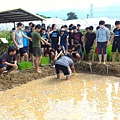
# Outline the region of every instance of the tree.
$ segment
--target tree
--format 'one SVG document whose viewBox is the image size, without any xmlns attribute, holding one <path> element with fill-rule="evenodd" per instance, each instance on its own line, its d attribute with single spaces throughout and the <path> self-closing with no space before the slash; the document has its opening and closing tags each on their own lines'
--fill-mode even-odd
<svg viewBox="0 0 120 120">
<path fill-rule="evenodd" d="M 73 12 L 69 12 L 71 13 L 67 13 L 68 18 L 66 19 L 69 20 L 78 19 L 77 15 Z"/>
</svg>

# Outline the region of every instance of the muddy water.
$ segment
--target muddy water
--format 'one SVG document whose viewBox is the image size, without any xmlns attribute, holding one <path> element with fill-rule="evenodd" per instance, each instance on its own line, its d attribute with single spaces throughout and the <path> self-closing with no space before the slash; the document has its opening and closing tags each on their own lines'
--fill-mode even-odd
<svg viewBox="0 0 120 120">
<path fill-rule="evenodd" d="M 17 87 L 11 90 L 3 91 L 5 92 L 0 92 L 0 120 L 120 120 L 120 78 L 106 76 L 102 76 L 86 74 L 77 74 L 76 76 L 72 76 L 72 77 L 69 81 L 64 80 L 64 76 L 61 76 L 61 80 L 57 80 L 56 81 L 55 76 L 49 77 L 35 81 L 33 81 L 19 87 Z"/>
</svg>

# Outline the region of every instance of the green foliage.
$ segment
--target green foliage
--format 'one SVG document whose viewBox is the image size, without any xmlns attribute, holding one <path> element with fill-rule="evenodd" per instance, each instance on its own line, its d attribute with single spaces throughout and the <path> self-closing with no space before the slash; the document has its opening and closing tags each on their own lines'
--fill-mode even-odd
<svg viewBox="0 0 120 120">
<path fill-rule="evenodd" d="M 108 63 L 110 61 L 112 61 L 112 51 L 111 53 L 112 49 L 112 45 L 109 45 L 107 48 L 107 59 Z"/>
<path fill-rule="evenodd" d="M 8 41 L 8 43 L 3 43 L 0 39 L 0 55 L 2 55 L 8 48 L 10 46 L 13 44 L 11 36 L 12 32 L 13 31 L 0 31 L 0 38 L 6 38 Z"/>
<path fill-rule="evenodd" d="M 67 13 L 68 18 L 66 19 L 69 20 L 78 19 L 77 15 L 73 12 L 69 12 L 71 13 Z"/>
<path fill-rule="evenodd" d="M 22 63 L 17 63 L 19 64 L 18 68 L 19 70 L 23 70 L 32 69 L 33 66 L 31 62 L 20 62 Z"/>
<path fill-rule="evenodd" d="M 110 62 L 112 61 L 112 51 L 111 53 L 112 49 L 112 45 L 108 45 L 107 50 L 107 61 Z M 94 59 L 96 61 L 98 61 L 98 54 L 96 52 L 96 46 L 94 46 L 94 52 L 95 50 Z M 115 61 L 119 61 L 119 59 L 118 50 L 116 53 L 116 57 Z M 84 52 L 85 60 L 87 60 L 87 58 L 86 51 Z M 92 53 L 90 53 L 91 58 L 92 57 Z"/>
<path fill-rule="evenodd" d="M 48 57 L 42 57 L 41 62 L 40 64 L 43 65 L 49 65 L 50 63 L 50 58 Z"/>
</svg>

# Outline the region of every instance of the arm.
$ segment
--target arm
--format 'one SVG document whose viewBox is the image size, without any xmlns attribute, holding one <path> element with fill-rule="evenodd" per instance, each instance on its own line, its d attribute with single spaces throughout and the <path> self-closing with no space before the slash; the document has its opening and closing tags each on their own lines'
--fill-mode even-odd
<svg viewBox="0 0 120 120">
<path fill-rule="evenodd" d="M 22 33 L 22 35 L 25 39 L 26 38 L 31 41 L 32 39 L 31 38 L 26 36 Z"/>
<path fill-rule="evenodd" d="M 12 32 L 12 40 L 14 44 L 17 49 L 18 51 L 19 49 L 19 48 L 16 42 L 15 37 L 15 32 Z"/>
<path fill-rule="evenodd" d="M 40 40 L 46 44 L 50 44 L 48 42 L 41 37 L 41 39 Z"/>
<path fill-rule="evenodd" d="M 72 73 L 76 73 L 75 68 L 74 66 L 69 67 L 71 68 L 72 72 Z"/>
<path fill-rule="evenodd" d="M 60 35 L 59 37 L 58 44 L 60 44 L 61 39 Z"/>
<path fill-rule="evenodd" d="M 111 31 L 107 30 L 107 35 L 106 36 L 108 42 L 110 37 L 110 32 Z"/>
<path fill-rule="evenodd" d="M 6 64 L 8 66 L 12 66 L 13 67 L 17 65 L 13 64 L 12 64 L 5 61 L 6 62 L 2 62 L 2 64 Z"/>
</svg>

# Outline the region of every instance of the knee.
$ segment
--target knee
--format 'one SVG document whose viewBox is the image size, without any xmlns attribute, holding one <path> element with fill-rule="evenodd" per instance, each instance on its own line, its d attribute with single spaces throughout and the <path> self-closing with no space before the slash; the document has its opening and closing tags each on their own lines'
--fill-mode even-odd
<svg viewBox="0 0 120 120">
<path fill-rule="evenodd" d="M 26 53 L 23 55 L 26 57 L 28 57 L 28 54 Z"/>
</svg>

